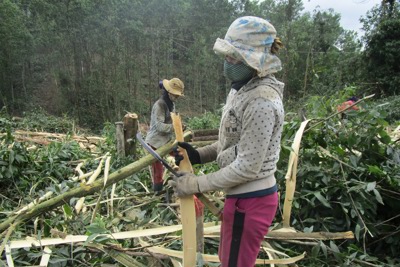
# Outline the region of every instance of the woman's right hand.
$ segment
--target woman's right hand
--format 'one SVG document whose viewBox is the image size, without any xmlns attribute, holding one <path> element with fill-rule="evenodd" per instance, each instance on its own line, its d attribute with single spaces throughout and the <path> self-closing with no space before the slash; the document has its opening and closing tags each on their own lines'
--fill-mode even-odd
<svg viewBox="0 0 400 267">
<path fill-rule="evenodd" d="M 178 142 L 178 147 L 175 148 L 174 151 L 175 164 L 179 166 L 179 164 L 183 159 L 183 155 L 182 151 L 179 150 L 179 147 L 185 149 L 188 155 L 190 162 L 192 165 L 197 164 L 201 164 L 200 157 L 200 156 L 197 150 L 190 145 L 189 143 L 185 142 Z"/>
</svg>

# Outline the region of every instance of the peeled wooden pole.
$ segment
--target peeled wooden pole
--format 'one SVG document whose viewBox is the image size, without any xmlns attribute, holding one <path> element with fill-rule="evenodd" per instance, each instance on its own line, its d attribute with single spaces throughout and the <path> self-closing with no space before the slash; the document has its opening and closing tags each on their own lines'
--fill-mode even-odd
<svg viewBox="0 0 400 267">
<path fill-rule="evenodd" d="M 195 208 L 193 195 L 180 198 L 181 217 L 182 225 L 183 251 L 183 267 L 191 267 L 196 266 L 196 249 L 197 245 L 196 240 L 196 227 Z M 182 126 L 181 120 L 179 114 L 171 112 L 171 116 L 176 137 L 176 140 L 182 142 L 184 141 Z M 181 171 L 184 171 L 193 173 L 193 170 L 187 154 L 186 150 L 182 149 L 184 159 L 180 163 L 179 167 Z"/>
<path fill-rule="evenodd" d="M 288 170 L 285 177 L 286 181 L 286 188 L 284 205 L 283 210 L 283 228 L 290 228 L 290 221 L 292 205 L 295 190 L 296 182 L 298 155 L 300 146 L 300 142 L 305 128 L 310 120 L 302 121 L 300 128 L 296 133 L 292 147 L 293 150 L 291 151 L 289 159 Z"/>
</svg>

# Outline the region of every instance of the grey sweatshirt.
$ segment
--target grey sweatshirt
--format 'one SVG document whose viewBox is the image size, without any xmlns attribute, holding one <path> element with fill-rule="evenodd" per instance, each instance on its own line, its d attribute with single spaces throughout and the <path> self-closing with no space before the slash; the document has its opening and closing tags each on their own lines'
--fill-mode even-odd
<svg viewBox="0 0 400 267">
<path fill-rule="evenodd" d="M 171 140 L 174 131 L 171 117 L 170 112 L 166 103 L 161 97 L 154 104 L 152 108 L 150 125 L 150 129 L 146 137 L 145 142 L 156 148 L 158 148 L 164 145 Z"/>
<path fill-rule="evenodd" d="M 216 172 L 198 177 L 199 188 L 202 192 L 220 189 L 224 189 L 227 195 L 233 195 L 249 193 L 274 187 L 276 183 L 274 174 L 279 157 L 281 136 L 284 118 L 284 111 L 282 97 L 284 84 L 275 79 L 272 74 L 262 78 L 255 77 L 238 91 L 232 89 L 228 96 L 222 115 L 219 133 L 219 140 L 214 144 L 198 149 L 202 163 L 217 160 L 220 170 Z"/>
</svg>

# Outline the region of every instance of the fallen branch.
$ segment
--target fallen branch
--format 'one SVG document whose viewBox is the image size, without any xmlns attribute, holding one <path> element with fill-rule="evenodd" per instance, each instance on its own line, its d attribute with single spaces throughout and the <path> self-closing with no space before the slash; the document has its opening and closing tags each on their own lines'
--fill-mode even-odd
<svg viewBox="0 0 400 267">
<path fill-rule="evenodd" d="M 270 231 L 264 239 L 274 240 L 278 240 L 290 242 L 297 240 L 327 240 L 350 239 L 354 239 L 354 235 L 351 231 L 345 232 L 339 232 L 337 233 L 325 232 L 305 233 L 301 232 L 287 233 Z M 208 233 L 203 236 L 209 238 L 219 238 L 219 233 Z"/>
<path fill-rule="evenodd" d="M 283 240 L 325 240 L 346 239 L 354 239 L 354 235 L 352 231 L 334 233 L 330 232 L 314 232 L 310 233 L 298 232 L 282 232 L 272 231 L 267 234 L 266 238 L 268 239 Z"/>
<path fill-rule="evenodd" d="M 256 265 L 275 264 L 289 264 L 294 263 L 304 258 L 305 257 L 305 253 L 304 253 L 295 257 L 280 259 L 275 259 L 271 260 L 267 259 L 257 259 L 256 261 Z M 169 256 L 182 259 L 183 257 L 183 252 L 155 246 L 156 247 L 150 247 L 148 250 L 154 253 L 169 255 Z M 202 254 L 202 257 L 205 262 L 220 262 L 218 255 L 216 255 Z"/>
</svg>

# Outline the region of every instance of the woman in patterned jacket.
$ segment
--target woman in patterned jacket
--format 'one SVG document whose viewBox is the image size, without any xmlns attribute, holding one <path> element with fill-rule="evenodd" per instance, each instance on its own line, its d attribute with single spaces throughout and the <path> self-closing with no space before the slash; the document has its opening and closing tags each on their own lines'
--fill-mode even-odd
<svg viewBox="0 0 400 267">
<path fill-rule="evenodd" d="M 216 143 L 196 150 L 187 143 L 178 144 L 187 150 L 190 160 L 194 164 L 200 164 L 216 160 L 220 169 L 214 173 L 198 176 L 186 173 L 170 182 L 178 196 L 182 196 L 216 190 L 224 190 L 226 197 L 223 211 L 219 255 L 223 267 L 228 266 L 238 266 L 243 267 L 254 266 L 263 238 L 267 233 L 277 210 L 278 198 L 276 182 L 274 174 L 279 157 L 281 136 L 284 118 L 284 112 L 282 98 L 284 84 L 280 82 L 273 75 L 281 69 L 281 62 L 276 55 L 278 51 L 283 45 L 276 36 L 276 31 L 272 24 L 262 18 L 247 16 L 236 19 L 230 26 L 224 39 L 217 39 L 213 48 L 216 53 L 225 57 L 224 66 L 224 76 L 232 82 L 230 91 L 223 110 L 219 133 L 219 139 Z"/>
</svg>

